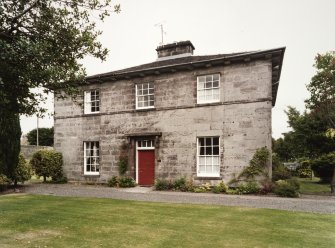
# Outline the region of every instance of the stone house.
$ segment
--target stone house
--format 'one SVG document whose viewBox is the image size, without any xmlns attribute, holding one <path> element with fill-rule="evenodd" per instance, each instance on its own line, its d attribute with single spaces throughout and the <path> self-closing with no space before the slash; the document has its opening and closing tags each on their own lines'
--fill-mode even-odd
<svg viewBox="0 0 335 248">
<path fill-rule="evenodd" d="M 193 180 L 197 183 L 209 181 L 214 184 L 222 180 L 226 182 L 239 174 L 248 163 L 257 149 L 265 146 L 271 149 L 271 116 L 272 108 L 275 104 L 285 48 L 248 52 L 202 56 L 193 56 L 194 46 L 189 40 L 160 46 L 156 49 L 159 58 L 154 62 L 125 69 L 87 77 L 87 85 L 81 87 L 84 96 L 78 100 L 81 104 L 77 104 L 69 98 L 55 100 L 55 149 L 63 153 L 64 161 L 64 169 L 69 181 L 88 181 L 105 182 L 111 177 L 118 174 L 118 162 L 121 157 L 128 159 L 127 175 L 132 176 L 139 185 L 152 185 L 155 179 L 173 179 L 183 177 Z"/>
</svg>

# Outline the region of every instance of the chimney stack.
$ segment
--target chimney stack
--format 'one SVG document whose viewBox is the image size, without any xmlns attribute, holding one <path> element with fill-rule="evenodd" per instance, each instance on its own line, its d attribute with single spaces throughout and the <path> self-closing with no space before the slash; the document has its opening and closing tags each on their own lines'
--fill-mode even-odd
<svg viewBox="0 0 335 248">
<path fill-rule="evenodd" d="M 156 49 L 158 57 L 157 61 L 158 60 L 173 59 L 173 58 L 189 56 L 193 55 L 194 48 L 193 44 L 189 41 L 179 41 L 181 42 L 177 42 L 160 46 Z"/>
</svg>

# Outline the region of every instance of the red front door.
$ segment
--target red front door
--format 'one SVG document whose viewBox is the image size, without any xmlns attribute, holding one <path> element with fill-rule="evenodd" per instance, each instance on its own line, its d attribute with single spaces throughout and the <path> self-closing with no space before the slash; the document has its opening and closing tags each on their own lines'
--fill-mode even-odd
<svg viewBox="0 0 335 248">
<path fill-rule="evenodd" d="M 155 159 L 154 150 L 138 150 L 138 184 L 141 185 L 153 185 L 154 183 L 154 177 L 155 173 L 154 171 L 155 163 Z"/>
</svg>

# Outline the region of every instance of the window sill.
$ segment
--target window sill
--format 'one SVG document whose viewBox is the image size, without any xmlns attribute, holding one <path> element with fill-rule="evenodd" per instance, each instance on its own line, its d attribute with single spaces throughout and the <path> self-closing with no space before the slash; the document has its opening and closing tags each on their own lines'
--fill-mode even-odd
<svg viewBox="0 0 335 248">
<path fill-rule="evenodd" d="M 222 180 L 222 177 L 218 176 L 198 176 L 194 179 L 197 180 Z"/>
<path fill-rule="evenodd" d="M 204 106 L 210 106 L 221 105 L 221 102 L 219 101 L 215 101 L 217 102 L 213 102 L 201 103 L 197 103 L 196 105 L 197 107 Z"/>
<path fill-rule="evenodd" d="M 136 112 L 140 112 L 147 111 L 156 110 L 156 108 L 155 107 L 151 107 L 149 108 L 143 108 L 135 109 Z"/>
<path fill-rule="evenodd" d="M 83 116 L 98 116 L 102 114 L 99 112 L 93 112 L 91 113 L 84 113 Z"/>
</svg>

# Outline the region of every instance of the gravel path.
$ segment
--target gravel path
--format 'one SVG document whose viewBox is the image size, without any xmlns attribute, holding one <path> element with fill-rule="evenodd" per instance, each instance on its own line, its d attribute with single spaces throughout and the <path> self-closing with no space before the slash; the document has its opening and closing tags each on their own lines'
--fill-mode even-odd
<svg viewBox="0 0 335 248">
<path fill-rule="evenodd" d="M 202 193 L 167 192 L 154 191 L 150 188 L 138 187 L 126 189 L 119 189 L 102 186 L 77 185 L 71 184 L 57 185 L 53 184 L 30 184 L 23 187 L 23 192 L 30 194 L 55 195 L 60 196 L 88 197 L 107 198 L 130 200 L 157 202 L 179 203 L 200 204 L 235 206 L 258 208 L 276 209 L 294 211 L 299 211 L 317 213 L 326 213 L 335 214 L 335 196 L 315 196 L 305 195 L 301 198 L 296 199 L 288 198 L 282 198 L 271 196 L 263 196 L 229 195 Z"/>
</svg>

